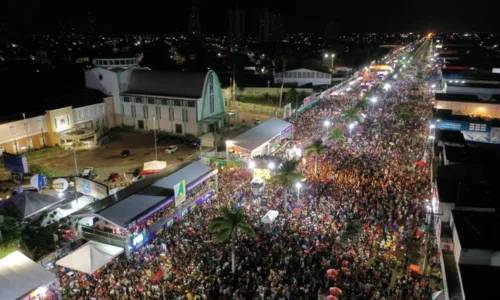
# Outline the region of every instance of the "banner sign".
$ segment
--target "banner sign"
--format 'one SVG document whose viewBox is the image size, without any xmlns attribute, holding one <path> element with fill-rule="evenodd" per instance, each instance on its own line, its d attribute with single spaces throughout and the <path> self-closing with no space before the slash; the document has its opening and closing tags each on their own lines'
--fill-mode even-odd
<svg viewBox="0 0 500 300">
<path fill-rule="evenodd" d="M 175 204 L 176 207 L 183 203 L 185 201 L 186 197 L 186 191 L 185 180 L 183 180 L 178 183 L 179 184 L 174 185 Z"/>
<path fill-rule="evenodd" d="M 18 155 L 10 154 L 6 152 L 3 152 L 2 155 L 3 162 L 4 164 L 4 168 L 9 171 L 24 173 L 28 173 L 28 168 L 27 159 L 25 155 Z"/>
<path fill-rule="evenodd" d="M 96 182 L 91 180 L 80 177 L 75 177 L 75 185 L 76 191 L 88 196 L 95 198 L 100 200 L 107 197 L 109 192 L 107 186 Z"/>
<path fill-rule="evenodd" d="M 464 131 L 477 132 L 481 132 L 485 133 L 489 132 L 491 128 L 488 124 L 482 123 L 476 123 L 460 121 L 452 121 L 445 120 L 438 123 L 438 128 L 442 130 Z"/>
</svg>

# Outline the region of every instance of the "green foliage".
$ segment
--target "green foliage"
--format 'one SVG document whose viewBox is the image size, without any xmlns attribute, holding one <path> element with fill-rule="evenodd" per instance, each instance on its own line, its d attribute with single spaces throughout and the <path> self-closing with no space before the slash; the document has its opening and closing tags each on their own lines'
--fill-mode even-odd
<svg viewBox="0 0 500 300">
<path fill-rule="evenodd" d="M 43 165 L 37 164 L 32 164 L 29 166 L 29 170 L 31 174 L 40 174 L 45 176 L 48 178 L 50 178 L 54 176 L 55 174 L 55 170 L 49 168 Z"/>
<path fill-rule="evenodd" d="M 11 239 L 7 239 L 4 234 L 4 239 L 0 244 L 0 259 L 19 249 L 19 237 L 17 238 Z"/>
<path fill-rule="evenodd" d="M 409 119 L 413 118 L 414 114 L 412 110 L 407 107 L 403 107 L 399 112 L 399 117 L 405 120 L 409 120 Z"/>
<path fill-rule="evenodd" d="M 232 236 L 232 234 L 238 231 L 243 233 L 251 237 L 255 237 L 257 235 L 249 223 L 248 225 L 249 216 L 244 213 L 243 209 L 234 209 L 229 206 L 221 207 L 222 216 L 214 218 L 208 226 L 208 230 L 214 233 L 217 241 L 219 242 L 223 241 Z"/>
<path fill-rule="evenodd" d="M 315 156 L 315 166 L 314 164 L 315 169 L 315 173 L 317 173 L 317 163 L 319 155 L 324 151 L 328 150 L 327 146 L 323 144 L 323 139 L 319 138 L 313 141 L 310 145 L 305 148 L 306 154 L 308 156 Z"/>
<path fill-rule="evenodd" d="M 303 178 L 302 174 L 296 171 L 300 162 L 299 160 L 287 160 L 282 163 L 281 167 L 275 176 L 271 180 L 282 185 L 287 189 L 293 182 L 302 180 Z"/>
<path fill-rule="evenodd" d="M 288 103 L 292 102 L 292 103 L 297 99 L 298 95 L 298 93 L 296 89 L 295 88 L 290 88 L 286 94 L 286 102 Z"/>
<path fill-rule="evenodd" d="M 334 142 L 340 144 L 345 142 L 345 130 L 344 130 L 341 128 L 335 128 L 328 132 L 329 139 Z"/>
<path fill-rule="evenodd" d="M 365 98 L 360 100 L 356 103 L 355 107 L 359 109 L 365 110 L 367 109 L 369 105 L 367 100 L 365 99 L 367 98 Z"/>
<path fill-rule="evenodd" d="M 53 222 L 48 225 L 44 227 L 41 226 L 42 221 L 47 217 L 48 213 L 45 212 L 36 219 L 28 221 L 24 226 L 21 235 L 20 244 L 22 249 L 31 259 L 36 260 L 43 256 L 44 254 L 49 252 L 55 249 L 55 245 L 53 235 L 58 226 L 56 222 Z"/>
<path fill-rule="evenodd" d="M 351 108 L 345 111 L 344 110 L 343 117 L 346 122 L 350 122 L 359 121 L 358 110 L 358 109 L 354 107 L 355 108 Z"/>
</svg>

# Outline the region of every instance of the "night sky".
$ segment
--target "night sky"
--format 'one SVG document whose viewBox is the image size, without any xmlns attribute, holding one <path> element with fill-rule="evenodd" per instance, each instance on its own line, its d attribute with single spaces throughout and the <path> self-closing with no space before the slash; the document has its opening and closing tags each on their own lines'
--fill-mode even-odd
<svg viewBox="0 0 500 300">
<path fill-rule="evenodd" d="M 72 24 L 82 24 L 88 11 L 96 16 L 97 30 L 111 33 L 154 32 L 161 33 L 178 31 L 183 32 L 187 30 L 188 22 L 188 14 L 193 4 L 197 5 L 201 12 L 202 32 L 226 32 L 228 25 L 228 10 L 238 6 L 247 13 L 247 34 L 254 34 L 257 29 L 258 11 L 263 9 L 266 5 L 273 11 L 281 11 L 285 18 L 285 32 L 323 32 L 326 24 L 335 21 L 342 32 L 451 31 L 472 31 L 495 32 L 500 31 L 500 22 L 496 22 L 495 8 L 483 0 L 467 1 L 351 1 L 263 1 L 259 0 L 243 1 L 234 0 L 230 1 L 221 0 L 215 1 L 152 1 L 144 0 L 131 2 L 127 1 L 103 0 L 74 1 L 8 0 L 7 9 L 0 9 L 3 18 L 11 30 L 26 32 L 55 28 L 58 20 L 71 20 Z"/>
</svg>

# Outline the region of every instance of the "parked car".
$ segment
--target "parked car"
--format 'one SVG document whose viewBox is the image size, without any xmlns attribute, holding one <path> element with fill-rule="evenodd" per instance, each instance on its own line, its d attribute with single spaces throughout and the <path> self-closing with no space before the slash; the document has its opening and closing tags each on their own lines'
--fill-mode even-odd
<svg viewBox="0 0 500 300">
<path fill-rule="evenodd" d="M 260 125 L 262 123 L 261 120 L 257 119 L 254 120 L 254 125 Z"/>
<path fill-rule="evenodd" d="M 123 150 L 120 155 L 122 158 L 125 158 L 130 156 L 130 150 Z"/>
<path fill-rule="evenodd" d="M 165 153 L 170 154 L 176 152 L 178 149 L 178 147 L 174 145 L 170 146 L 168 146 L 165 151 Z"/>
<path fill-rule="evenodd" d="M 92 179 L 93 173 L 94 168 L 92 167 L 86 167 L 88 168 L 84 168 L 80 175 L 80 177 L 88 179 Z"/>
<path fill-rule="evenodd" d="M 117 182 L 120 180 L 120 176 L 119 173 L 110 173 L 110 175 L 108 177 L 107 181 L 112 182 Z"/>
</svg>

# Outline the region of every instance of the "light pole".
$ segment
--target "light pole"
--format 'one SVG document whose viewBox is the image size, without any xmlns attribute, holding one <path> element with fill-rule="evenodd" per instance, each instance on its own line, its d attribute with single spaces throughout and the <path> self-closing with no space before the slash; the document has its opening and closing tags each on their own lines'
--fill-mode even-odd
<svg viewBox="0 0 500 300">
<path fill-rule="evenodd" d="M 154 139 L 155 155 L 155 160 L 158 160 L 157 151 L 157 147 L 156 130 L 156 116 L 153 116 L 154 126 L 153 125 L 154 133 Z"/>
<path fill-rule="evenodd" d="M 334 67 L 334 60 L 335 54 L 331 53 L 333 54 L 329 54 L 327 53 L 323 56 L 326 58 L 331 57 L 331 67 L 332 71 Z"/>
<path fill-rule="evenodd" d="M 352 137 L 352 131 L 355 126 L 356 126 L 356 123 L 352 123 L 348 125 L 350 134 L 350 137 Z"/>
<path fill-rule="evenodd" d="M 328 132 L 328 130 L 331 124 L 332 123 L 328 120 L 325 120 L 324 122 L 324 126 L 326 129 L 327 134 Z"/>
<path fill-rule="evenodd" d="M 42 138 L 44 148 L 46 146 L 44 134 L 43 124 L 42 120 L 37 120 L 38 125 L 39 123 L 39 129 L 40 127 Z"/>
<path fill-rule="evenodd" d="M 24 112 L 22 113 L 24 122 L 24 126 L 26 137 L 26 142 L 27 150 L 29 150 L 31 148 L 29 144 L 28 130 L 26 129 L 28 129 L 28 125 L 26 121 L 25 113 Z"/>
<path fill-rule="evenodd" d="M 75 166 L 76 176 L 78 176 L 78 168 L 77 164 L 76 149 L 78 142 L 77 140 L 73 140 L 73 148 L 74 162 Z"/>
<path fill-rule="evenodd" d="M 299 206 L 300 202 L 300 189 L 302 188 L 302 184 L 300 182 L 296 182 L 295 186 L 297 190 L 297 203 Z"/>
<path fill-rule="evenodd" d="M 370 101 L 372 104 L 372 109 L 374 109 L 374 106 L 377 101 L 377 97 L 373 96 L 370 100 Z"/>
<path fill-rule="evenodd" d="M 267 92 L 268 96 L 268 100 L 267 98 L 269 104 L 270 102 L 270 80 L 267 81 L 268 85 L 268 90 Z"/>
</svg>

